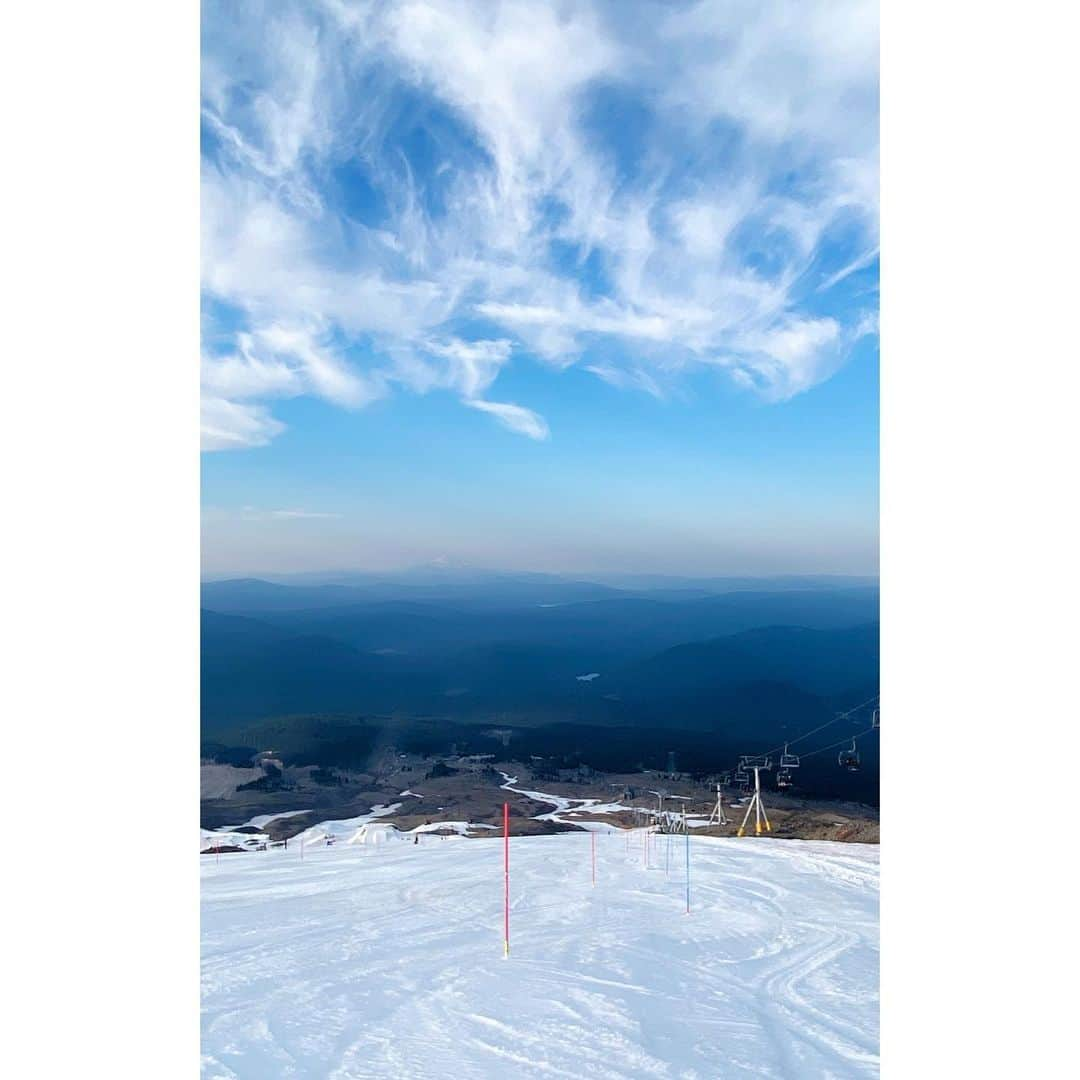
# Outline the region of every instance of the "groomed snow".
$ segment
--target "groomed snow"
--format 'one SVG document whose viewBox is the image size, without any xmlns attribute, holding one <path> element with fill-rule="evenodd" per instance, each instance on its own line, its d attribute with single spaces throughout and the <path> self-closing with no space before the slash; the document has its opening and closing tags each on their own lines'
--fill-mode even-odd
<svg viewBox="0 0 1080 1080">
<path fill-rule="evenodd" d="M 645 867 L 644 831 L 596 833 L 597 885 L 591 885 L 591 836 L 577 833 L 511 839 L 511 956 L 503 958 L 502 838 L 423 837 L 421 842 L 315 847 L 300 860 L 296 847 L 202 859 L 203 1076 L 207 1078 L 444 1078 L 555 1077 L 590 1078 L 869 1077 L 878 1075 L 878 847 L 765 839 L 690 838 L 692 913 L 685 914 L 685 837 L 651 837 Z"/>
</svg>

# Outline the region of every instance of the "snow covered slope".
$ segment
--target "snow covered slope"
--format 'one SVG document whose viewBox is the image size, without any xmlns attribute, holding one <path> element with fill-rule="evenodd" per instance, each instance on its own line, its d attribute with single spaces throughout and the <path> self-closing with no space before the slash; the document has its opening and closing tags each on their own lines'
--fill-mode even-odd
<svg viewBox="0 0 1080 1080">
<path fill-rule="evenodd" d="M 576 833 L 511 839 L 511 955 L 503 959 L 502 839 L 423 838 L 422 842 L 319 848 L 300 857 L 295 849 L 202 858 L 203 1077 L 211 1078 L 403 1078 L 582 1077 L 597 1078 L 864 1077 L 878 1074 L 878 847 L 775 840 L 691 838 L 691 914 L 685 914 L 685 838 L 651 836 L 646 868 L 643 831 L 596 833 L 597 884 L 591 885 L 591 835 Z"/>
</svg>

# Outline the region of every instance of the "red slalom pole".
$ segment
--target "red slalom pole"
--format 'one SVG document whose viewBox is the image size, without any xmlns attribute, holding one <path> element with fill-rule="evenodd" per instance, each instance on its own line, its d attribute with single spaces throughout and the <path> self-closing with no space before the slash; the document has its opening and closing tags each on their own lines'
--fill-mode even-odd
<svg viewBox="0 0 1080 1080">
<path fill-rule="evenodd" d="M 504 957 L 509 957 L 509 809 L 508 802 L 504 802 Z"/>
</svg>

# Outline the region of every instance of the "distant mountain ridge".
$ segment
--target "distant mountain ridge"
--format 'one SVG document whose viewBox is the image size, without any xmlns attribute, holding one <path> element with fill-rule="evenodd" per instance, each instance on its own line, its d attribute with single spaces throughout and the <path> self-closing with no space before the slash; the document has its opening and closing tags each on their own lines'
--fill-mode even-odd
<svg viewBox="0 0 1080 1080">
<path fill-rule="evenodd" d="M 262 611 L 302 610 L 396 601 L 409 601 L 456 604 L 466 607 L 493 608 L 565 603 L 620 595 L 620 590 L 592 583 L 571 581 L 539 582 L 499 579 L 482 585 L 463 583 L 433 583 L 378 581 L 362 584 L 283 585 L 258 579 L 232 579 L 205 583 L 201 586 L 203 607 L 221 611 L 252 613 Z"/>
<path fill-rule="evenodd" d="M 203 728 L 219 727 L 241 719 L 329 711 L 443 715 L 478 724 L 504 714 L 526 723 L 574 721 L 647 727 L 679 712 L 683 726 L 698 727 L 730 718 L 779 717 L 785 710 L 817 714 L 831 698 L 878 684 L 876 587 L 731 592 L 691 597 L 636 595 L 603 587 L 599 597 L 553 602 L 550 597 L 590 595 L 591 582 L 514 582 L 439 588 L 420 601 L 411 587 L 393 599 L 378 591 L 343 585 L 292 586 L 242 579 L 204 585 L 204 601 L 234 606 L 230 611 L 203 609 Z M 597 672 L 588 682 L 577 676 Z"/>
<path fill-rule="evenodd" d="M 808 574 L 687 576 L 683 575 L 631 572 L 611 572 L 564 573 L 516 571 L 438 564 L 427 564 L 390 571 L 325 571 L 284 574 L 221 574 L 206 576 L 204 584 L 219 584 L 231 581 L 259 581 L 288 587 L 347 586 L 357 587 L 397 585 L 404 586 L 452 585 L 485 588 L 508 582 L 557 585 L 577 582 L 603 586 L 630 592 L 678 590 L 691 589 L 712 593 L 750 589 L 756 591 L 783 591 L 790 589 L 849 587 L 877 587 L 877 575 Z"/>
<path fill-rule="evenodd" d="M 795 625 L 818 629 L 839 628 L 877 620 L 879 591 L 874 587 L 814 589 L 774 592 L 745 590 L 705 595 L 637 594 L 597 588 L 588 583 L 530 586 L 516 583 L 511 591 L 500 585 L 482 588 L 474 586 L 417 593 L 416 589 L 360 590 L 338 586 L 296 587 L 247 580 L 207 584 L 203 588 L 204 609 L 259 618 L 292 632 L 326 634 L 364 649 L 393 648 L 405 651 L 497 641 L 568 641 L 594 648 L 641 653 L 769 625 Z"/>
<path fill-rule="evenodd" d="M 637 663 L 627 672 L 625 683 L 628 691 L 671 698 L 706 694 L 712 689 L 737 682 L 764 681 L 787 683 L 815 693 L 830 694 L 843 687 L 877 679 L 879 659 L 879 625 L 875 622 L 842 629 L 818 630 L 800 626 L 774 626 L 758 628 L 715 639 L 679 645 Z"/>
<path fill-rule="evenodd" d="M 657 575 L 617 575 L 598 580 L 545 574 L 514 574 L 484 571 L 465 574 L 424 572 L 394 574 L 300 575 L 291 581 L 250 577 L 207 580 L 202 583 L 203 607 L 224 611 L 292 610 L 398 600 L 457 604 L 469 608 L 493 608 L 623 597 L 676 601 L 742 592 L 773 593 L 877 588 L 876 578 L 814 575 L 765 578 L 735 577 L 692 578 Z"/>
</svg>

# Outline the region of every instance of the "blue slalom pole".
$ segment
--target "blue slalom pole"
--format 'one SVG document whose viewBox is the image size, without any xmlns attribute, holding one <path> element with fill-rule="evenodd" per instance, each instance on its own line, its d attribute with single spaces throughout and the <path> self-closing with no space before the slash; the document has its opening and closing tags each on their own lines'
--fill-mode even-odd
<svg viewBox="0 0 1080 1080">
<path fill-rule="evenodd" d="M 685 852 L 686 854 L 686 913 L 690 914 L 690 842 L 689 844 L 690 837 L 688 829 L 685 836 L 686 836 Z"/>
</svg>

